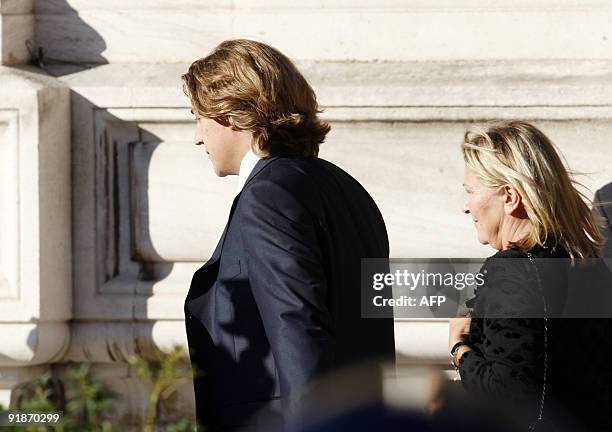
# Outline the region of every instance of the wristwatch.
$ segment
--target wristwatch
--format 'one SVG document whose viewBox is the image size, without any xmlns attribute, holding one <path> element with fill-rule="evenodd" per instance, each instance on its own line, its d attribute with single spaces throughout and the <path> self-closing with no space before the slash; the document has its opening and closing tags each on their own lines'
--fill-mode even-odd
<svg viewBox="0 0 612 432">
<path fill-rule="evenodd" d="M 458 368 L 458 359 L 456 359 L 456 355 L 458 350 L 461 346 L 467 345 L 466 341 L 461 340 L 454 344 L 449 353 L 449 354 L 451 358 L 451 363 L 457 370 Z"/>
</svg>

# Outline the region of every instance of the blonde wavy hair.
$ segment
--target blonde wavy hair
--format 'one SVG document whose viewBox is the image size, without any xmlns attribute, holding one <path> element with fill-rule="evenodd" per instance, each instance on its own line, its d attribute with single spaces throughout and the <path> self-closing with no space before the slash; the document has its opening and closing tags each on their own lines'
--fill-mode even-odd
<svg viewBox="0 0 612 432">
<path fill-rule="evenodd" d="M 600 232 L 600 221 L 586 203 L 591 200 L 576 188 L 581 185 L 574 180 L 572 175 L 564 165 L 558 152 L 551 140 L 542 132 L 534 126 L 524 121 L 514 120 L 489 123 L 486 131 L 477 127 L 472 127 L 466 130 L 461 148 L 466 165 L 473 170 L 486 186 L 500 188 L 507 184 L 511 184 L 520 192 L 526 212 L 533 228 L 528 236 L 514 244 L 525 251 L 537 245 L 552 247 L 562 246 L 572 258 L 598 257 L 604 240 Z"/>
<path fill-rule="evenodd" d="M 314 91 L 292 62 L 277 49 L 259 42 L 243 39 L 223 41 L 207 56 L 192 63 L 187 73 L 182 76 L 184 93 L 190 98 L 194 110 L 200 115 L 213 119 L 225 119 L 234 129 L 250 131 L 253 135 L 253 151 L 261 156 L 288 153 L 315 157 L 331 126 L 317 117 L 320 112 Z"/>
</svg>

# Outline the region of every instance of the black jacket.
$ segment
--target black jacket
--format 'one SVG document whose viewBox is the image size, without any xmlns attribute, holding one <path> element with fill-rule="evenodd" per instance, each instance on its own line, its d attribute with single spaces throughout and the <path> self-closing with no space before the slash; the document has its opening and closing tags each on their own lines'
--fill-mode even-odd
<svg viewBox="0 0 612 432">
<path fill-rule="evenodd" d="M 609 183 L 596 192 L 594 200 L 595 205 L 594 210 L 603 218 L 605 226 L 602 229 L 602 233 L 606 240 L 606 242 L 602 250 L 602 257 L 608 259 L 612 259 L 612 203 L 612 183 Z M 607 203 L 602 205 L 596 205 L 599 203 Z M 612 266 L 612 262 L 607 265 Z"/>
<path fill-rule="evenodd" d="M 275 156 L 258 162 L 232 205 L 228 223 L 210 260 L 195 273 L 185 303 L 186 327 L 192 366 L 203 373 L 194 383 L 198 421 L 213 429 L 248 424 L 254 413 L 262 409 L 290 412 L 295 406 L 306 384 L 325 371 L 368 358 L 394 356 L 393 322 L 389 319 L 362 319 L 360 303 L 360 259 L 367 257 L 389 257 L 388 237 L 383 219 L 374 201 L 358 182 L 338 167 L 320 158 L 284 157 Z"/>
<path fill-rule="evenodd" d="M 609 306 L 610 302 L 601 296 L 596 285 L 601 285 L 603 289 L 612 289 L 610 275 L 603 264 L 596 268 L 603 270 L 603 279 L 596 280 L 600 273 L 583 272 L 578 264 L 572 267 L 567 252 L 536 246 L 531 251 L 537 271 L 532 266 L 525 253 L 514 249 L 502 250 L 487 260 L 481 270 L 486 276 L 484 285 L 478 288 L 473 301 L 473 317 L 467 342 L 474 349 L 461 356 L 459 370 L 463 386 L 471 395 L 479 395 L 489 401 L 499 402 L 510 410 L 526 425 L 535 420 L 540 412 L 544 381 L 544 365 L 547 364 L 545 398 L 543 412 L 545 418 L 554 423 L 557 431 L 597 431 L 612 430 L 612 417 L 608 408 L 612 405 L 612 371 L 608 365 L 612 356 L 612 318 L 559 318 L 560 312 L 574 306 L 570 296 L 569 278 L 576 284 L 571 290 L 581 292 L 585 302 L 595 308 L 600 301 Z M 545 300 L 549 319 L 545 322 L 541 311 Z"/>
</svg>

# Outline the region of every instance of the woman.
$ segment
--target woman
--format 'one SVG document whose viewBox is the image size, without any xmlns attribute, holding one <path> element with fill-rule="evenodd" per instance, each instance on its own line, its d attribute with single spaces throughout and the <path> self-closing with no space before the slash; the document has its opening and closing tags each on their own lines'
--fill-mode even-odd
<svg viewBox="0 0 612 432">
<path fill-rule="evenodd" d="M 525 414 L 525 426 L 533 422 L 536 427 L 549 427 L 554 422 L 557 430 L 612 430 L 612 421 L 608 412 L 612 398 L 612 377 L 609 371 L 610 337 L 602 334 L 610 329 L 609 320 L 585 319 L 549 319 L 560 290 L 567 289 L 567 273 L 546 265 L 551 262 L 569 264 L 570 260 L 597 257 L 602 241 L 597 220 L 575 187 L 552 142 L 537 127 L 522 121 L 506 121 L 493 124 L 485 131 L 473 127 L 465 133 L 462 151 L 465 164 L 464 185 L 467 195 L 463 211 L 472 217 L 479 241 L 499 251 L 484 263 L 485 283 L 470 302 L 473 318 L 450 319 L 449 350 L 467 393 L 508 403 L 509 407 Z M 563 260 L 548 260 L 544 258 L 567 258 Z"/>
</svg>

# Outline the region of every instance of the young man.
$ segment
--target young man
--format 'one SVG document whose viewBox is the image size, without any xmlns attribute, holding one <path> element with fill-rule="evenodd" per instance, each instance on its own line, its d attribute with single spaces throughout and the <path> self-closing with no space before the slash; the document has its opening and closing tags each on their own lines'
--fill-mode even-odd
<svg viewBox="0 0 612 432">
<path fill-rule="evenodd" d="M 394 356 L 393 322 L 389 319 L 361 319 L 360 261 L 366 257 L 387 258 L 389 253 L 388 238 L 383 218 L 371 197 L 357 181 L 338 167 L 317 157 L 319 146 L 331 128 L 318 117 L 319 110 L 313 90 L 288 58 L 271 46 L 248 40 L 230 40 L 222 43 L 206 57 L 194 62 L 182 79 L 197 122 L 195 143 L 208 153 L 217 176 L 239 175 L 239 191 L 231 207 L 228 223 L 210 260 L 195 273 L 185 303 L 186 327 L 192 365 L 201 374 L 194 383 L 198 421 L 215 430 L 248 425 L 256 412 L 265 409 L 269 418 L 293 412 L 307 384 L 324 372 L 352 363 L 368 359 Z"/>
</svg>

